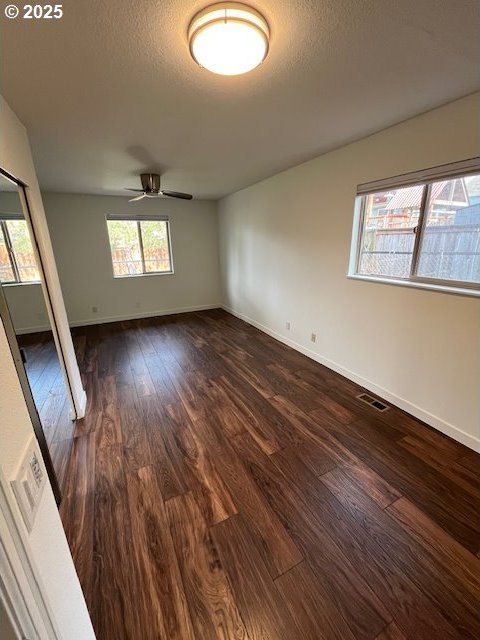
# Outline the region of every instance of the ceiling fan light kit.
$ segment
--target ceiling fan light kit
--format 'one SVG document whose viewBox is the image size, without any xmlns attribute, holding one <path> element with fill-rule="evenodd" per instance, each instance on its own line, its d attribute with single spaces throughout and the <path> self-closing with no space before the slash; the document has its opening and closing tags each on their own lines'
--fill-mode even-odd
<svg viewBox="0 0 480 640">
<path fill-rule="evenodd" d="M 233 2 L 223 2 L 210 5 L 195 15 L 190 24 L 188 32 L 188 37 L 191 55 L 198 64 L 212 72 L 223 75 L 239 75 L 250 71 L 262 63 L 268 53 L 269 43 L 269 28 L 265 19 L 258 11 L 244 4 Z"/>
</svg>

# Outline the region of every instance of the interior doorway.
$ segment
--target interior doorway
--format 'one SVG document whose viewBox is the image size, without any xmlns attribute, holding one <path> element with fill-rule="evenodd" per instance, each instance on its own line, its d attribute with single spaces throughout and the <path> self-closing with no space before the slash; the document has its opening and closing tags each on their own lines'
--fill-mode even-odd
<svg viewBox="0 0 480 640">
<path fill-rule="evenodd" d="M 75 411 L 70 390 L 52 316 L 40 256 L 29 216 L 26 189 L 1 172 L 0 177 L 0 310 L 23 389 L 54 490 L 58 503 L 60 499 L 60 491 L 73 439 Z"/>
</svg>

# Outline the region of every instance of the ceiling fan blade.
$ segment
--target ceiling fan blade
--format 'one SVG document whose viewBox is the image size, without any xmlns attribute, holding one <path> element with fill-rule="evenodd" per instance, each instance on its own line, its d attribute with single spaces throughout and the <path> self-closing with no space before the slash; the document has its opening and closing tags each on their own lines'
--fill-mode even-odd
<svg viewBox="0 0 480 640">
<path fill-rule="evenodd" d="M 138 201 L 146 197 L 146 194 L 142 193 L 142 195 L 138 196 L 133 198 L 128 201 L 129 203 L 132 202 Z"/>
<path fill-rule="evenodd" d="M 158 198 L 160 195 L 160 193 L 149 193 L 145 194 L 147 198 Z"/>
<path fill-rule="evenodd" d="M 160 193 L 165 196 L 182 199 L 190 200 L 194 197 L 190 194 L 179 192 L 166 190 L 162 190 Z"/>
<path fill-rule="evenodd" d="M 125 188 L 123 189 L 133 192 L 137 192 L 142 193 L 144 192 L 143 189 Z"/>
</svg>

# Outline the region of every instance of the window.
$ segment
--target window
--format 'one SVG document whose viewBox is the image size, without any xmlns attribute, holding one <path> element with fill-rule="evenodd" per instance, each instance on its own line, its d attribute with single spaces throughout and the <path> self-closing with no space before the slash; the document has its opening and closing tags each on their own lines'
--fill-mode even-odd
<svg viewBox="0 0 480 640">
<path fill-rule="evenodd" d="M 0 217 L 0 280 L 5 284 L 14 284 L 39 282 L 40 278 L 35 256 L 29 232 L 26 221 L 21 215 L 10 214 L 4 217 Z"/>
<path fill-rule="evenodd" d="M 111 214 L 107 216 L 107 225 L 110 244 L 114 277 L 123 277 L 165 273 L 173 273 L 170 244 L 169 223 L 167 218 L 160 216 L 132 216 Z"/>
<path fill-rule="evenodd" d="M 349 275 L 371 279 L 391 280 L 424 286 L 445 287 L 452 289 L 480 290 L 480 164 L 478 159 L 467 161 L 359 186 L 357 200 L 351 263 Z"/>
</svg>

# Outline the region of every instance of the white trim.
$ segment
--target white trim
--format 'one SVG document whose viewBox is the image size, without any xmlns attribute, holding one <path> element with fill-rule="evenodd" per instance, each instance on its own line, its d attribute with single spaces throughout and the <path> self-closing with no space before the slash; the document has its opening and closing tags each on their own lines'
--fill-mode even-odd
<svg viewBox="0 0 480 640">
<path fill-rule="evenodd" d="M 60 635 L 53 614 L 45 595 L 45 589 L 37 570 L 29 547 L 24 525 L 3 472 L 0 468 L 0 535 L 2 551 L 8 562 L 6 567 L 2 564 L 1 589 L 3 602 L 10 602 L 10 615 L 15 614 L 17 626 L 21 626 L 24 633 L 28 629 L 31 639 L 60 640 Z M 29 630 L 33 627 L 34 631 L 33 636 Z"/>
<path fill-rule="evenodd" d="M 157 214 L 143 214 L 139 213 L 133 214 L 120 214 L 115 213 L 111 214 L 106 214 L 106 221 L 169 221 L 169 216 Z"/>
<path fill-rule="evenodd" d="M 453 439 L 480 453 L 480 439 L 473 436 L 405 399 L 331 360 L 294 341 L 223 304 L 221 308 L 233 315 L 317 362 L 340 374 L 388 401 Z"/>
<path fill-rule="evenodd" d="M 114 316 L 108 316 L 96 318 L 89 318 L 82 320 L 77 320 L 70 322 L 70 327 L 78 327 L 129 320 L 176 314 L 221 308 L 221 303 L 214 303 L 216 304 L 199 305 L 188 307 L 174 308 L 163 310 L 157 310 L 132 314 L 125 314 Z"/>
<path fill-rule="evenodd" d="M 116 316 L 107 316 L 95 318 L 89 318 L 82 320 L 74 320 L 68 323 L 70 327 L 79 327 L 107 323 L 160 316 L 169 315 L 222 308 L 221 303 L 213 303 L 215 304 L 199 305 L 189 307 L 175 308 L 164 310 L 159 310 L 129 314 L 124 314 Z M 30 327 L 15 329 L 16 334 L 20 335 L 37 332 L 51 330 L 50 325 L 41 325 L 34 327 Z"/>
<path fill-rule="evenodd" d="M 387 284 L 412 288 L 429 290 L 449 294 L 476 297 L 480 297 L 480 289 L 474 289 L 434 284 L 430 284 L 422 281 L 410 280 L 406 280 L 376 276 L 372 276 L 350 273 L 346 275 L 349 279 L 373 282 L 381 284 Z"/>
<path fill-rule="evenodd" d="M 71 420 L 80 419 L 84 417 L 86 412 L 87 398 L 86 392 L 84 390 L 80 399 L 79 406 L 76 411 L 72 406 L 70 409 L 69 415 Z"/>
<path fill-rule="evenodd" d="M 153 276 L 157 276 L 174 275 L 175 271 L 174 273 L 173 267 L 172 270 L 167 271 L 149 272 L 135 274 L 131 274 L 119 275 L 120 276 L 113 275 L 113 279 L 115 280 L 129 278 L 146 277 Z"/>
<path fill-rule="evenodd" d="M 39 280 L 35 280 L 37 281 L 14 282 L 3 282 L 1 283 L 3 288 L 18 287 L 22 287 L 34 285 L 41 285 L 41 281 Z"/>
<path fill-rule="evenodd" d="M 46 331 L 51 331 L 51 326 L 49 325 L 40 325 L 36 326 L 30 327 L 15 328 L 15 334 L 17 335 L 21 335 Z"/>
</svg>

